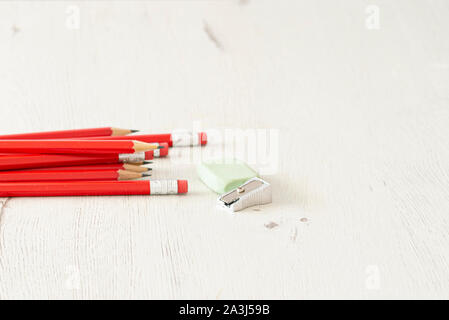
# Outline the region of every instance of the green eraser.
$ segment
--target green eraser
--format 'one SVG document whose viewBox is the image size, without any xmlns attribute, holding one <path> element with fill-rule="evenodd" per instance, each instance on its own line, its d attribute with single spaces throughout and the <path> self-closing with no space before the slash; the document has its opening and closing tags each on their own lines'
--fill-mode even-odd
<svg viewBox="0 0 449 320">
<path fill-rule="evenodd" d="M 217 193 L 222 194 L 231 191 L 250 179 L 258 176 L 257 172 L 251 168 L 244 162 L 237 160 L 223 160 L 219 162 L 216 161 L 204 162 L 197 166 L 197 172 L 202 181 L 211 189 Z"/>
</svg>

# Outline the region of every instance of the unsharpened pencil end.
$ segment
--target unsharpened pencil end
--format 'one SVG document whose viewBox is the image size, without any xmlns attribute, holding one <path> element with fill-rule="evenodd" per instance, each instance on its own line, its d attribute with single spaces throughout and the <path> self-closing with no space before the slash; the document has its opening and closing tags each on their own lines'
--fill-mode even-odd
<svg viewBox="0 0 449 320">
<path fill-rule="evenodd" d="M 146 160 L 150 160 L 154 159 L 154 150 L 150 150 L 150 151 L 145 152 L 145 158 Z"/>
<path fill-rule="evenodd" d="M 163 147 L 163 148 L 159 150 L 159 157 L 164 157 L 168 155 L 169 146 L 168 143 L 162 143 L 159 145 Z"/>
<path fill-rule="evenodd" d="M 188 181 L 186 180 L 179 180 L 177 181 L 178 185 L 178 194 L 183 194 L 188 193 Z"/>
<path fill-rule="evenodd" d="M 203 146 L 207 144 L 207 140 L 208 141 L 206 132 L 201 132 L 199 133 L 199 137 L 200 145 L 202 145 Z"/>
</svg>

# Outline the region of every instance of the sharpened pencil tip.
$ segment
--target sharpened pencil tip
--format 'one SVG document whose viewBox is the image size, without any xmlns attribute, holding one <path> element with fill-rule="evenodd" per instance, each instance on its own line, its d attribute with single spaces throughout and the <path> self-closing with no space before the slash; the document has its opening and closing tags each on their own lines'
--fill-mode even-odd
<svg viewBox="0 0 449 320">
<path fill-rule="evenodd" d="M 131 131 L 131 133 L 136 133 L 140 131 L 141 130 L 137 130 L 133 129 L 129 131 Z"/>
<path fill-rule="evenodd" d="M 143 165 L 150 164 L 154 163 L 152 162 L 154 161 L 143 161 Z"/>
<path fill-rule="evenodd" d="M 164 149 L 166 147 L 162 146 L 158 146 L 158 149 Z"/>
<path fill-rule="evenodd" d="M 142 177 L 150 177 L 151 175 L 151 173 L 142 173 Z"/>
</svg>

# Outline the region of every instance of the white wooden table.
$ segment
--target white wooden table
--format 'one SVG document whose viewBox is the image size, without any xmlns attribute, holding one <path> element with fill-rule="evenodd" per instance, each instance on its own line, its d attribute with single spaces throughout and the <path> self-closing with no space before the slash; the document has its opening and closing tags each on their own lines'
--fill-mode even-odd
<svg viewBox="0 0 449 320">
<path fill-rule="evenodd" d="M 449 2 L 444 0 L 248 1 L 0 1 L 0 134 L 20 132 L 106 126 L 138 128 L 150 132 L 163 132 L 174 128 L 235 129 L 279 133 L 273 173 L 262 176 L 273 185 L 274 204 L 244 211 L 232 217 L 215 207 L 216 196 L 197 178 L 194 161 L 178 161 L 189 149 L 174 150 L 169 158 L 154 161 L 154 178 L 188 178 L 190 183 L 189 196 L 146 197 L 0 198 L 0 299 L 200 298 L 211 299 L 242 298 L 300 299 L 305 298 L 449 298 L 449 20 Z M 227 142 L 214 141 L 200 150 L 206 156 L 217 155 Z"/>
</svg>

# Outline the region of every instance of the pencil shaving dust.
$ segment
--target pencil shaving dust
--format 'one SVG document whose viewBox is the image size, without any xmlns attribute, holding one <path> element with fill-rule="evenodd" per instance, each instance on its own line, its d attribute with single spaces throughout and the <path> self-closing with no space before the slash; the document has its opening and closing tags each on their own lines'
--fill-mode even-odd
<svg viewBox="0 0 449 320">
<path fill-rule="evenodd" d="M 14 35 L 18 34 L 21 30 L 18 26 L 14 25 L 11 27 L 11 30 L 13 34 Z"/>
<path fill-rule="evenodd" d="M 266 223 L 265 226 L 267 229 L 272 229 L 278 227 L 278 224 L 274 222 L 268 222 L 270 223 Z"/>
</svg>

